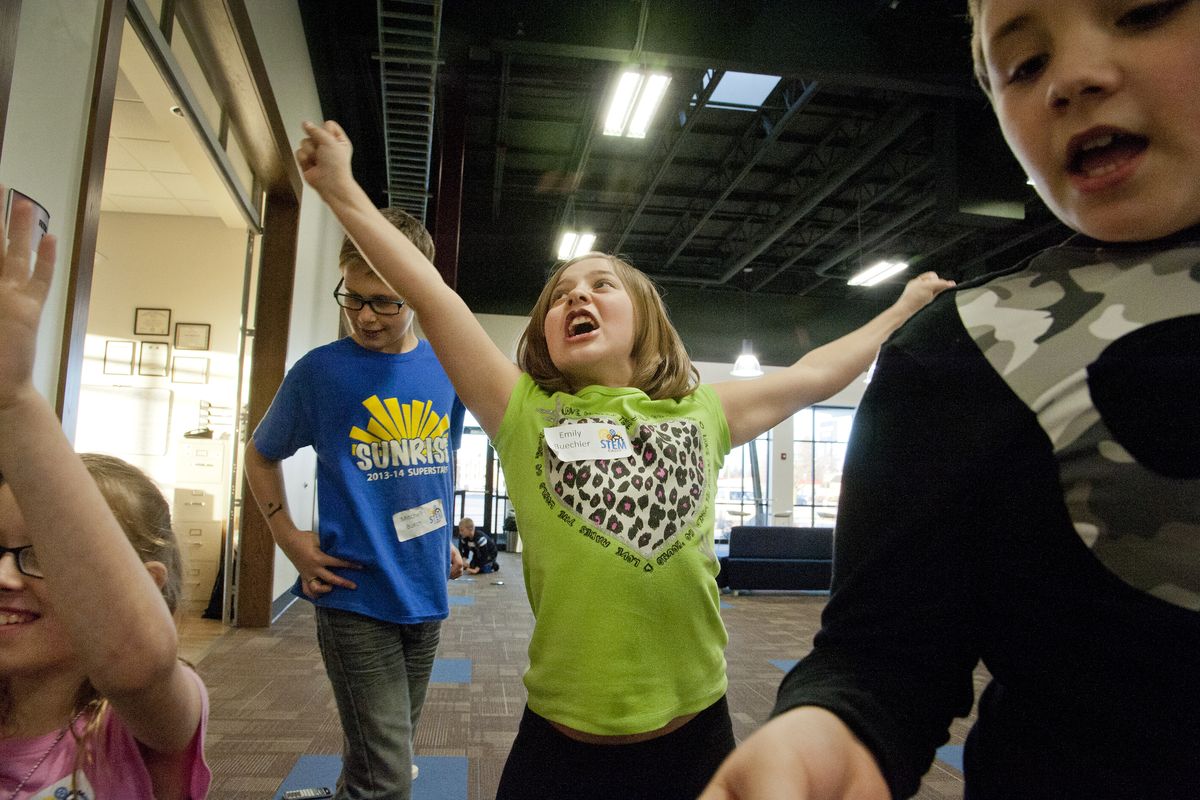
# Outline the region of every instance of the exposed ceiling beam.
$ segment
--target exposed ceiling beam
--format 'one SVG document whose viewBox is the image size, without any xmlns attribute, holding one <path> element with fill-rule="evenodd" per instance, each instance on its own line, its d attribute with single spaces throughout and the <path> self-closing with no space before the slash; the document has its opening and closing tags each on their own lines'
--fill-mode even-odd
<svg viewBox="0 0 1200 800">
<path fill-rule="evenodd" d="M 688 91 L 683 91 L 683 104 L 676 117 L 683 119 L 683 124 L 678 127 L 664 125 L 652 149 L 661 152 L 651 156 L 650 163 L 657 163 L 658 167 L 648 183 L 636 208 L 630 214 L 612 252 L 621 252 L 625 242 L 635 224 L 653 196 L 658 185 L 673 162 L 680 145 L 687 135 L 691 132 L 713 92 L 725 73 L 721 70 L 716 70 L 710 77 L 708 82 L 692 100 Z"/>
<path fill-rule="evenodd" d="M 822 185 L 798 200 L 795 206 L 781 213 L 766 232 L 759 236 L 756 243 L 745 253 L 731 260 L 719 281 L 725 283 L 764 252 L 784 233 L 879 155 L 886 148 L 906 132 L 922 115 L 918 108 L 910 106 L 889 121 L 880 123 L 887 125 L 886 129 L 864 147 L 847 163 L 827 178 Z"/>
<path fill-rule="evenodd" d="M 488 46 L 497 52 L 526 56 L 536 56 L 622 63 L 639 62 L 667 68 L 678 68 L 698 70 L 718 69 L 765 74 L 779 74 L 777 65 L 762 64 L 750 60 L 713 58 L 675 53 L 645 51 L 638 54 L 629 49 L 503 39 L 492 41 Z M 966 99 L 979 99 L 978 88 L 961 80 L 960 76 L 947 76 L 942 80 L 933 79 L 923 80 L 894 75 L 857 72 L 831 68 L 818 62 L 789 64 L 788 74 L 794 76 L 804 75 L 819 82 L 868 89 L 880 89 L 927 96 Z"/>
<path fill-rule="evenodd" d="M 794 116 L 804 108 L 818 90 L 819 83 L 799 84 L 802 89 L 798 96 L 788 97 L 788 90 L 784 91 L 784 109 L 777 119 L 772 120 L 769 111 L 765 108 L 744 135 L 742 141 L 731 151 L 731 155 L 749 151 L 743 163 L 736 173 L 730 175 L 717 197 L 695 223 L 690 232 L 684 235 L 661 267 L 665 269 L 670 266 L 713 213 L 728 197 L 778 139 Z M 732 164 L 728 161 L 718 170 L 723 175 Z M 759 127 L 766 129 L 766 137 L 759 137 Z"/>
</svg>

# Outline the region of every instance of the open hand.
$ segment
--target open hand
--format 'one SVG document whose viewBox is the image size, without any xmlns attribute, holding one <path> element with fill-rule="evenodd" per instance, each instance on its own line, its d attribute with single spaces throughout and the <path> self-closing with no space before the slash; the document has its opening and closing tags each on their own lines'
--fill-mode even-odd
<svg viewBox="0 0 1200 800">
<path fill-rule="evenodd" d="M 302 124 L 306 135 L 294 155 L 305 181 L 323 196 L 343 182 L 354 181 L 350 167 L 353 147 L 345 132 L 337 122 L 328 119 L 320 126 L 307 121 Z"/>
<path fill-rule="evenodd" d="M 0 406 L 7 404 L 32 384 L 32 373 L 38 324 L 50 287 L 56 252 L 56 239 L 50 235 L 43 236 L 38 246 L 36 261 L 30 270 L 31 252 L 29 247 L 34 227 L 33 207 L 27 200 L 14 196 L 10 230 L 6 231 L 0 219 Z M 0 186 L 0 195 L 5 187 Z"/>
<path fill-rule="evenodd" d="M 332 571 L 334 568 L 347 569 L 361 569 L 360 565 L 337 558 L 322 551 L 319 546 L 319 538 L 314 531 L 299 531 L 290 541 L 285 553 L 299 572 L 302 590 L 306 596 L 315 599 L 339 587 L 353 590 L 357 588 L 354 582 Z"/>
</svg>

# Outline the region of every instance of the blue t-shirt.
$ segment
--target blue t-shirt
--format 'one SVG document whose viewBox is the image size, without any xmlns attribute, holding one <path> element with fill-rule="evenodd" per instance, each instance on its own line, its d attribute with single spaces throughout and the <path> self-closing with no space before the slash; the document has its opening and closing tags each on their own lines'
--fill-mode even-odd
<svg viewBox="0 0 1200 800">
<path fill-rule="evenodd" d="M 253 437 L 258 452 L 271 461 L 283 460 L 304 446 L 312 446 L 317 454 L 318 533 L 323 552 L 362 565 L 363 569 L 342 572 L 358 585 L 356 590 L 335 587 L 315 603 L 403 625 L 441 619 L 448 615 L 448 581 L 454 480 L 453 459 L 461 437 L 464 408 L 427 341 L 408 353 L 388 354 L 367 350 L 348 337 L 310 351 L 288 373 Z M 298 581 L 291 593 L 304 598 Z"/>
</svg>

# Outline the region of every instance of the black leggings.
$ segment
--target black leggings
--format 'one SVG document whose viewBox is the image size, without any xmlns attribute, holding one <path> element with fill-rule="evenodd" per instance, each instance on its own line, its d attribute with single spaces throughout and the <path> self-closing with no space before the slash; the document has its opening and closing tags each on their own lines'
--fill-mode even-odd
<svg viewBox="0 0 1200 800">
<path fill-rule="evenodd" d="M 501 777 L 496 800 L 694 800 L 735 745 L 727 702 L 723 697 L 680 728 L 658 738 L 633 744 L 607 745 L 583 743 L 567 737 L 527 707 Z"/>
</svg>

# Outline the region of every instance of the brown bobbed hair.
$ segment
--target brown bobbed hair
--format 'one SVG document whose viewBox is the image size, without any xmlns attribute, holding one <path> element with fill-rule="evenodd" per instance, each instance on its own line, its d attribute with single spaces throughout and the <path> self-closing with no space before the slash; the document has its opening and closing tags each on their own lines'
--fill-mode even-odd
<svg viewBox="0 0 1200 800">
<path fill-rule="evenodd" d="M 632 386 L 643 391 L 652 399 L 681 398 L 693 392 L 699 383 L 699 375 L 670 319 L 657 287 L 645 274 L 621 258 L 608 254 L 592 252 L 564 261 L 555 269 L 546 283 L 531 313 L 529 322 L 518 343 L 517 363 L 541 388 L 550 393 L 558 391 L 571 392 L 581 387 L 574 387 L 551 361 L 544 333 L 545 320 L 552 303 L 552 294 L 563 271 L 586 258 L 607 260 L 633 303 L 635 330 L 632 356 L 634 363 Z"/>
<path fill-rule="evenodd" d="M 430 262 L 434 261 L 435 249 L 431 235 L 421 222 L 403 209 L 396 207 L 384 207 L 379 211 L 389 222 L 409 239 Z M 348 236 L 344 236 L 338 259 L 339 266 L 343 272 L 351 268 L 360 268 L 370 270 L 369 265 Z"/>
</svg>

